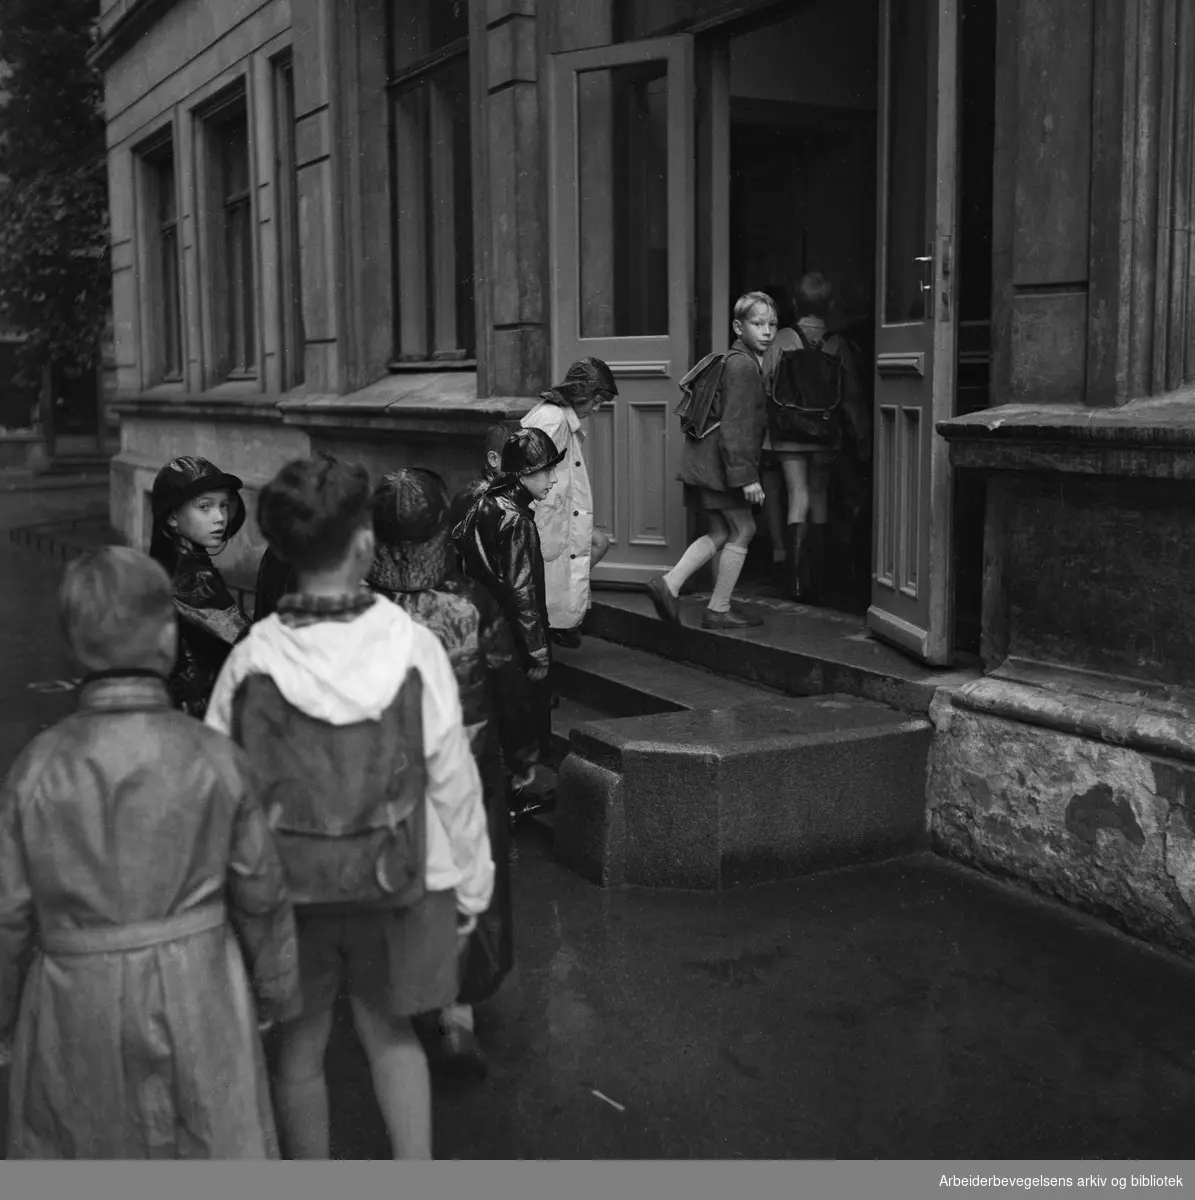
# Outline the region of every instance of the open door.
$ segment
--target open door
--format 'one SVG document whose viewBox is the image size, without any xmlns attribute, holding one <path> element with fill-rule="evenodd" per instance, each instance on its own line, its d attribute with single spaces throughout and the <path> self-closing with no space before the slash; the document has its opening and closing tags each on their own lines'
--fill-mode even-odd
<svg viewBox="0 0 1195 1200">
<path fill-rule="evenodd" d="M 555 55 L 551 61 L 549 118 L 553 376 L 558 380 L 574 360 L 590 355 L 608 362 L 618 383 L 619 397 L 589 418 L 585 451 L 593 489 L 595 524 L 611 538 L 610 553 L 594 572 L 594 581 L 640 583 L 670 566 L 684 550 L 687 527 L 677 475 L 682 438 L 673 410 L 680 398 L 678 383 L 691 364 L 694 161 L 692 38 L 681 36 Z"/>
<path fill-rule="evenodd" d="M 958 0 L 881 0 L 876 374 L 874 571 L 868 625 L 876 634 L 932 665 L 947 665 L 951 658 L 951 478 L 945 442 L 934 430 L 937 422 L 952 415 L 956 378 L 957 303 L 952 259 L 956 233 L 958 95 Z"/>
</svg>

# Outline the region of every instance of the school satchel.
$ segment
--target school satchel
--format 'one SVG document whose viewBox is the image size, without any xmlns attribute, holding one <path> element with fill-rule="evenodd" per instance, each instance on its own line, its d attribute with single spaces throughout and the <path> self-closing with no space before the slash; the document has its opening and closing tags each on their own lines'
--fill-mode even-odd
<svg viewBox="0 0 1195 1200">
<path fill-rule="evenodd" d="M 412 669 L 382 719 L 338 726 L 312 718 L 287 702 L 269 675 L 253 674 L 242 682 L 234 702 L 232 736 L 252 761 L 261 801 L 281 857 L 293 903 L 304 906 L 351 906 L 384 909 L 409 908 L 422 900 L 426 892 L 426 809 L 427 771 L 423 746 L 421 674 Z"/>
<path fill-rule="evenodd" d="M 682 398 L 674 411 L 680 420 L 682 432 L 691 440 L 702 440 L 721 425 L 721 387 L 725 363 L 731 355 L 743 351 L 732 348 L 726 351 L 708 354 L 696 363 L 679 382 Z"/>
<path fill-rule="evenodd" d="M 801 342 L 800 347 L 782 353 L 777 368 L 768 407 L 769 429 L 773 441 L 833 443 L 839 436 L 843 387 L 843 365 L 840 358 L 813 344 L 798 325 L 796 330 Z"/>
</svg>

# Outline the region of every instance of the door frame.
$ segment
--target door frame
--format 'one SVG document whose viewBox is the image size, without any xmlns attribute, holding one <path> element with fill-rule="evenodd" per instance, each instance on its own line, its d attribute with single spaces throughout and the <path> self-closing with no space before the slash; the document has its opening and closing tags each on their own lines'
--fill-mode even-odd
<svg viewBox="0 0 1195 1200">
<path fill-rule="evenodd" d="M 953 657 L 953 475 L 945 440 L 937 433 L 937 423 L 953 415 L 957 385 L 958 293 L 954 260 L 959 206 L 959 126 L 961 91 L 959 68 L 959 0 L 939 0 L 930 7 L 934 24 L 930 52 L 926 139 L 933 154 L 931 206 L 927 208 L 927 232 L 933 238 L 931 309 L 933 326 L 930 395 L 928 410 L 928 482 L 922 486 L 920 508 L 928 528 L 915 530 L 928 598 L 927 628 L 921 628 L 876 604 L 883 529 L 881 518 L 884 490 L 881 484 L 884 384 L 880 349 L 883 328 L 901 324 L 884 322 L 887 275 L 888 161 L 891 123 L 890 94 L 891 0 L 881 0 L 877 115 L 876 362 L 874 366 L 874 409 L 873 460 L 876 476 L 873 501 L 873 594 L 866 621 L 874 633 L 933 666 L 949 666 Z M 920 543 L 923 533 L 927 543 L 923 564 Z M 906 538 L 911 531 L 901 527 L 898 534 Z M 942 38 L 944 28 L 953 36 Z"/>
</svg>

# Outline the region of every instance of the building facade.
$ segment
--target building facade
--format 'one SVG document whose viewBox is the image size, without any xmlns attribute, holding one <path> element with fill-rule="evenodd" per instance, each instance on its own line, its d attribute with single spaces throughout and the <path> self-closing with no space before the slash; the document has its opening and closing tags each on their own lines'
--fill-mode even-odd
<svg viewBox="0 0 1195 1200">
<path fill-rule="evenodd" d="M 433 464 L 454 487 L 477 473 L 482 433 L 498 417 L 519 415 L 580 354 L 609 361 L 621 395 L 593 417 L 588 449 L 598 523 L 613 540 L 599 577 L 634 584 L 672 562 L 691 531 L 675 478 L 677 381 L 701 353 L 727 345 L 734 294 L 755 287 L 783 297 L 809 269 L 835 278 L 838 321 L 863 347 L 875 409 L 868 583 L 858 610 L 874 633 L 930 665 L 982 654 L 985 679 L 940 704 L 928 814 L 941 845 L 986 868 L 1010 873 L 1178 945 L 1195 946 L 1187 900 L 1195 875 L 1184 805 L 1195 736 L 1182 695 L 1191 649 L 1184 588 L 1195 381 L 1194 155 L 1195 14 L 1179 0 L 104 0 L 97 60 L 105 73 L 111 175 L 116 361 L 123 443 L 112 472 L 112 522 L 135 544 L 146 544 L 152 474 L 175 453 L 200 453 L 244 478 L 252 494 L 287 459 L 324 447 L 378 469 Z M 252 521 L 225 564 L 233 578 L 250 580 L 263 545 Z M 1020 748 L 1049 776 L 1050 786 L 1012 765 Z M 1141 732 L 1155 717 L 1172 722 L 1165 738 Z"/>
</svg>

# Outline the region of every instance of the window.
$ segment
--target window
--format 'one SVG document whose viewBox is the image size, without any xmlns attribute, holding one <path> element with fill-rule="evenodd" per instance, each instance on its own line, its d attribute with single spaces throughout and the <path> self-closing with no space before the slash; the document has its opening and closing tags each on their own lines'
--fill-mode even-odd
<svg viewBox="0 0 1195 1200">
<path fill-rule="evenodd" d="M 280 309 L 282 324 L 281 350 L 282 354 L 282 387 L 288 390 L 301 384 L 304 379 L 305 334 L 303 328 L 295 146 L 295 91 L 292 59 L 288 56 L 275 64 L 275 109 L 276 185 L 279 219 L 278 244 Z"/>
<path fill-rule="evenodd" d="M 215 373 L 221 379 L 247 379 L 257 376 L 253 218 L 247 114 L 242 96 L 206 119 L 207 224 L 207 253 L 211 302 L 211 331 L 213 339 Z"/>
<path fill-rule="evenodd" d="M 145 177 L 148 303 L 152 378 L 157 382 L 181 380 L 183 372 L 183 363 L 177 199 L 173 145 L 167 142 L 156 147 L 143 158 Z"/>
<path fill-rule="evenodd" d="M 391 6 L 390 98 L 396 229 L 396 365 L 433 362 L 439 365 L 472 363 L 475 352 L 470 78 L 468 56 L 467 5 L 464 0 L 441 0 L 421 8 L 394 0 Z"/>
</svg>

